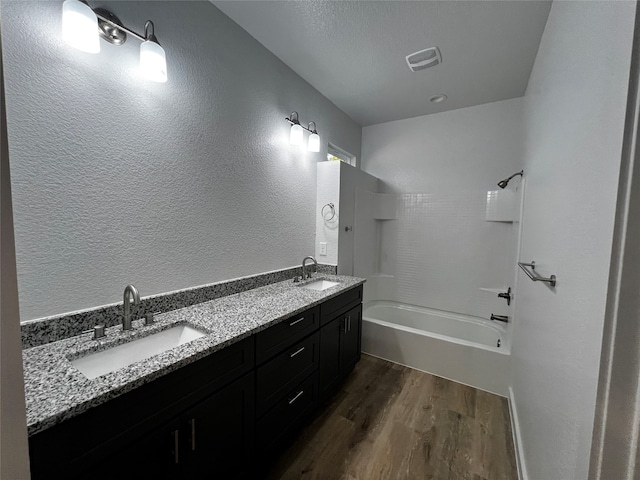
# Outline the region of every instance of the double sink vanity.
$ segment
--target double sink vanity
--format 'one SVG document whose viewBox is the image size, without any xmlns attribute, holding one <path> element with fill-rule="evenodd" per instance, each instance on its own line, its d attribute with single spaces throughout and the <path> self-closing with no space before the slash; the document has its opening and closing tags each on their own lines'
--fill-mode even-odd
<svg viewBox="0 0 640 480">
<path fill-rule="evenodd" d="M 363 278 L 323 275 L 317 279 L 278 282 L 158 315 L 151 322 L 133 321 L 133 330 L 124 330 L 119 324 L 106 329 L 106 336 L 97 339 L 89 332 L 27 349 L 23 352 L 32 478 L 106 479 L 123 478 L 255 478 L 284 443 L 335 391 L 360 358 Z"/>
</svg>

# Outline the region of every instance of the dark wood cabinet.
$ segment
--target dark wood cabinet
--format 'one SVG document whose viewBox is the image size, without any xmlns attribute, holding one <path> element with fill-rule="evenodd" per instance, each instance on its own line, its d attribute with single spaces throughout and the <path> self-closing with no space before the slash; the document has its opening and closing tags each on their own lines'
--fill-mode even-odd
<svg viewBox="0 0 640 480">
<path fill-rule="evenodd" d="M 362 287 L 357 287 L 254 335 L 59 424 L 29 438 L 32 476 L 33 480 L 56 478 L 102 480 L 152 478 L 156 479 L 251 478 L 261 461 L 275 453 L 284 439 L 291 437 L 317 407 L 319 399 L 325 399 L 335 391 L 360 358 Z"/>
<path fill-rule="evenodd" d="M 337 317 L 321 328 L 320 335 L 320 357 L 319 382 L 320 400 L 324 401 L 336 391 L 344 377 L 350 373 L 360 357 L 360 345 L 362 314 L 362 306 L 358 305 Z"/>
<path fill-rule="evenodd" d="M 283 441 L 291 435 L 317 406 L 318 394 L 318 384 L 317 371 L 283 395 L 273 408 L 256 421 L 256 437 L 257 453 L 259 457 L 272 453 Z"/>
<path fill-rule="evenodd" d="M 257 408 L 257 415 L 260 416 L 272 407 L 297 384 L 316 370 L 319 362 L 319 334 L 317 332 L 300 342 L 293 345 L 271 360 L 257 368 L 256 376 Z"/>
<path fill-rule="evenodd" d="M 136 479 L 145 478 L 173 479 L 180 478 L 179 449 L 178 443 L 180 439 L 180 420 L 176 418 L 166 422 L 151 432 L 126 445 L 121 449 L 75 475 L 71 478 L 88 480 Z M 52 471 L 48 478 L 70 478 L 59 473 Z M 46 478 L 42 474 L 37 477 Z"/>
<path fill-rule="evenodd" d="M 319 308 L 315 307 L 256 334 L 256 363 L 260 364 L 279 353 L 289 346 L 317 330 L 319 325 Z"/>
<path fill-rule="evenodd" d="M 245 465 L 251 461 L 254 432 L 254 374 L 249 374 L 228 387 L 197 404 L 181 416 L 179 452 L 182 477 L 191 479 L 206 478 L 223 478 L 228 479 L 237 478 Z"/>
<path fill-rule="evenodd" d="M 230 479 L 239 478 L 243 472 L 243 466 L 250 462 L 254 435 L 254 374 L 250 373 L 193 406 L 179 416 L 165 421 L 160 427 L 130 443 L 123 445 L 111 455 L 90 468 L 81 472 L 76 478 L 91 480 L 135 479 L 148 478 L 175 479 L 221 478 Z"/>
<path fill-rule="evenodd" d="M 362 306 L 359 305 L 346 313 L 345 326 L 341 329 L 340 346 L 340 369 L 343 376 L 351 371 L 360 358 L 360 344 L 362 320 Z"/>
</svg>

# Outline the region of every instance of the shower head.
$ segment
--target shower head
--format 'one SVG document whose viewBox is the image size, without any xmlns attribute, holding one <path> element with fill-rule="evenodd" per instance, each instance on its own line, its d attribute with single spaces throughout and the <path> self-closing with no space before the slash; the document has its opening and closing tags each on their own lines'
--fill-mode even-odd
<svg viewBox="0 0 640 480">
<path fill-rule="evenodd" d="M 511 179 L 518 175 L 523 176 L 523 170 L 520 170 L 522 171 L 516 173 L 505 179 L 500 181 L 497 185 L 502 189 L 504 189 L 508 184 Z"/>
</svg>

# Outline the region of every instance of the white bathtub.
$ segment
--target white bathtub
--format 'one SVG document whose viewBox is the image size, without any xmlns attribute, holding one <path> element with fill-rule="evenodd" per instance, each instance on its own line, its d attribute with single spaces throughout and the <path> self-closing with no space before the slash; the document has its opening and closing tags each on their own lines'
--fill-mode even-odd
<svg viewBox="0 0 640 480">
<path fill-rule="evenodd" d="M 508 396 L 509 370 L 509 346 L 502 327 L 480 318 L 387 301 L 373 301 L 365 303 L 363 316 L 362 351 L 369 354 L 504 396 Z"/>
</svg>

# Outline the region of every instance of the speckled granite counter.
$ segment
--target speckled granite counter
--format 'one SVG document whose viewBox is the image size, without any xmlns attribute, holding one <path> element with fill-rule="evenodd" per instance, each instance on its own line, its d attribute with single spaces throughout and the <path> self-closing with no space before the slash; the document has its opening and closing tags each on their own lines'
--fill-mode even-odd
<svg viewBox="0 0 640 480">
<path fill-rule="evenodd" d="M 119 325 L 107 329 L 107 336 L 99 341 L 93 340 L 90 333 L 24 350 L 23 354 L 28 432 L 32 435 L 184 366 L 344 292 L 365 283 L 361 278 L 321 274 L 303 283 L 294 283 L 290 280 L 273 284 L 159 315 L 154 325 L 142 326 L 140 321 L 135 322 L 133 332 L 123 332 Z M 92 380 L 88 379 L 71 364 L 70 360 L 185 323 L 189 324 L 205 332 L 206 336 Z M 339 285 L 323 291 L 316 291 L 299 287 L 320 279 L 338 281 Z"/>
</svg>

